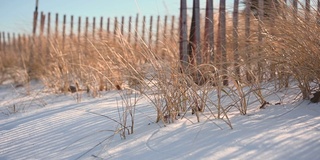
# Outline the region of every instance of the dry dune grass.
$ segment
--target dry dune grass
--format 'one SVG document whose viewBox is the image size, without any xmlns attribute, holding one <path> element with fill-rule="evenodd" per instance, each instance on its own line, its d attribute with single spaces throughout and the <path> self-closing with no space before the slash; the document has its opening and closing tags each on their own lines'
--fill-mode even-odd
<svg viewBox="0 0 320 160">
<path fill-rule="evenodd" d="M 139 37 L 138 46 L 128 42 L 126 36 L 119 35 L 114 38 L 95 39 L 81 36 L 80 40 L 68 37 L 64 39 L 60 36 L 56 37 L 52 35 L 49 39 L 38 37 L 28 44 L 24 53 L 16 54 L 8 54 L 0 60 L 1 75 L 10 74 L 4 71 L 10 68 L 18 68 L 28 73 L 31 79 L 39 79 L 47 86 L 58 92 L 66 92 L 71 91 L 71 86 L 75 86 L 77 90 L 85 90 L 93 96 L 98 96 L 100 91 L 118 89 L 124 89 L 140 93 L 149 99 L 158 113 L 157 120 L 166 123 L 173 122 L 178 116 L 183 117 L 189 109 L 199 118 L 206 110 L 216 118 L 222 118 L 232 127 L 229 121 L 227 111 L 231 104 L 227 105 L 220 101 L 223 94 L 235 98 L 232 105 L 237 107 L 241 114 L 246 114 L 247 107 L 246 96 L 250 93 L 257 95 L 261 104 L 265 103 L 260 87 L 264 82 L 272 80 L 278 89 L 288 86 L 290 79 L 297 81 L 304 98 L 308 98 L 313 88 L 309 82 L 319 82 L 319 39 L 318 34 L 320 30 L 319 26 L 315 21 L 317 16 L 310 16 L 310 20 L 305 20 L 303 16 L 294 18 L 291 8 L 282 8 L 282 12 L 288 16 L 284 17 L 280 14 L 271 20 L 260 22 L 252 16 L 251 21 L 250 35 L 248 40 L 245 36 L 245 17 L 242 13 L 239 17 L 239 25 L 238 32 L 239 38 L 237 51 L 241 58 L 237 61 L 234 60 L 233 35 L 232 17 L 228 17 L 227 24 L 227 44 L 228 62 L 217 61 L 194 67 L 201 72 L 207 81 L 201 86 L 196 85 L 192 79 L 192 75 L 181 72 L 178 52 L 178 37 L 169 38 L 159 41 L 157 50 Z M 229 65 L 227 75 L 220 75 L 219 66 L 225 64 Z M 227 76 L 232 83 L 228 86 L 222 86 L 223 76 Z M 217 99 L 210 99 L 209 95 L 212 90 L 217 90 Z M 235 66 L 242 70 L 240 77 L 234 71 Z M 215 34 L 217 35 L 217 17 L 216 13 L 215 20 Z M 259 34 L 263 35 L 263 41 L 258 41 Z M 262 29 L 260 33 L 258 29 L 260 24 Z M 247 80 L 248 74 L 253 79 Z M 249 91 L 244 87 L 250 87 Z"/>
</svg>

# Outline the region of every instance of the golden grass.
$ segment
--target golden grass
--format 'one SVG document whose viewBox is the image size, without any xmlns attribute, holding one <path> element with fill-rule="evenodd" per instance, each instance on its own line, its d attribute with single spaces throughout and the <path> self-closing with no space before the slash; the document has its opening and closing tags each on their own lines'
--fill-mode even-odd
<svg viewBox="0 0 320 160">
<path fill-rule="evenodd" d="M 133 43 L 128 43 L 124 35 L 117 35 L 115 39 L 106 39 L 81 37 L 80 40 L 68 37 L 64 40 L 60 37 L 49 36 L 52 38 L 36 37 L 26 42 L 24 48 L 13 54 L 7 53 L 0 61 L 1 75 L 10 74 L 4 71 L 10 68 L 18 68 L 28 72 L 31 79 L 39 79 L 47 86 L 58 92 L 66 92 L 70 90 L 70 86 L 76 86 L 78 90 L 86 90 L 93 96 L 99 96 L 99 92 L 104 90 L 123 89 L 138 92 L 148 98 L 154 106 L 157 113 L 157 120 L 166 123 L 172 122 L 179 116 L 184 117 L 188 110 L 192 110 L 200 122 L 200 116 L 206 111 L 216 118 L 222 118 L 232 127 L 228 117 L 229 106 L 235 106 L 241 114 L 246 114 L 248 105 L 246 98 L 251 92 L 257 96 L 261 104 L 265 103 L 261 88 L 262 83 L 273 80 L 278 88 L 288 87 L 290 79 L 297 81 L 302 93 L 303 98 L 307 98 L 311 92 L 310 82 L 314 81 L 318 84 L 320 77 L 319 55 L 320 51 L 318 34 L 320 30 L 319 25 L 315 22 L 316 16 L 310 16 L 310 20 L 306 21 L 302 16 L 294 17 L 292 10 L 288 8 L 283 8 L 286 18 L 279 15 L 273 18 L 274 22 L 267 20 L 262 23 L 252 17 L 251 29 L 249 40 L 244 35 L 244 15 L 239 15 L 238 44 L 239 61 L 235 62 L 233 53 L 232 20 L 228 16 L 227 33 L 227 44 L 228 62 L 217 61 L 190 67 L 199 71 L 206 81 L 202 86 L 196 85 L 193 81 L 192 75 L 185 73 L 181 73 L 178 46 L 178 36 L 158 41 L 158 49 L 150 45 L 140 39 L 136 48 Z M 232 104 L 224 104 L 221 100 L 222 95 L 227 95 L 232 100 Z M 223 75 L 219 67 L 224 64 L 229 65 L 227 74 Z M 217 90 L 217 101 L 211 99 L 209 95 L 211 90 Z M 229 86 L 223 86 L 221 81 L 227 76 L 231 82 Z M 262 29 L 263 41 L 258 42 L 259 24 Z M 237 75 L 233 69 L 238 66 L 241 70 L 241 75 Z M 215 35 L 217 35 L 217 27 L 215 27 Z M 247 91 L 245 87 L 251 88 Z M 249 44 L 249 48 L 244 47 Z M 215 59 L 220 58 L 216 55 Z"/>
</svg>

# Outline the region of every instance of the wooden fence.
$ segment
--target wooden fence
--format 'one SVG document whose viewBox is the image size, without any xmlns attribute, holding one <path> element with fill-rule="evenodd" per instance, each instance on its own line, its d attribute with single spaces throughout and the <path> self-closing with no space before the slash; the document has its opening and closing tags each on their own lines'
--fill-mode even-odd
<svg viewBox="0 0 320 160">
<path fill-rule="evenodd" d="M 222 55 L 217 57 L 225 61 L 229 55 L 233 55 L 235 62 L 239 60 L 238 52 L 240 48 L 240 41 L 246 41 L 252 36 L 253 32 L 257 32 L 259 42 L 263 41 L 261 33 L 261 25 L 254 25 L 260 28 L 253 29 L 252 23 L 259 23 L 263 22 L 263 16 L 254 16 L 251 11 L 253 2 L 257 2 L 256 6 L 258 15 L 265 15 L 266 11 L 263 8 L 264 5 L 263 0 L 252 0 L 252 4 L 249 0 L 245 1 L 246 6 L 244 10 L 239 10 L 239 0 L 234 0 L 234 7 L 231 14 L 226 12 L 225 0 L 220 0 L 219 13 L 213 12 L 206 12 L 206 16 L 197 21 L 204 30 L 194 32 L 190 32 L 190 40 L 186 38 L 188 30 L 192 30 L 192 26 L 186 25 L 195 20 L 183 16 L 178 18 L 174 16 L 151 16 L 149 17 L 138 15 L 127 17 L 78 17 L 48 13 L 35 13 L 35 17 L 33 31 L 31 35 L 4 32 L 0 32 L 0 53 L 4 54 L 15 53 L 33 53 L 34 50 L 44 45 L 50 45 L 49 41 L 53 39 L 60 39 L 62 43 L 60 47 L 62 51 L 69 41 L 85 42 L 84 45 L 88 45 L 88 41 L 85 39 L 107 41 L 112 42 L 119 38 L 132 45 L 132 49 L 137 49 L 142 44 L 147 46 L 156 53 L 163 48 L 164 42 L 169 40 L 171 45 L 178 51 L 180 46 L 180 52 L 189 48 L 183 45 L 196 44 L 192 38 L 196 35 L 195 39 L 203 44 L 199 46 L 208 46 L 206 49 L 212 51 L 210 55 L 199 49 L 196 54 L 198 61 L 206 62 L 213 61 L 216 53 Z M 304 15 L 308 20 L 310 13 L 310 0 L 306 0 L 304 4 L 298 2 L 298 0 L 294 0 L 286 5 L 293 7 L 295 13 L 298 14 L 298 3 L 308 12 Z M 317 9 L 318 13 L 318 22 L 320 22 L 320 2 L 318 1 Z M 239 37 L 240 27 L 244 33 L 244 37 Z M 187 57 L 180 53 L 180 58 L 186 61 Z M 249 48 L 250 43 L 245 43 L 243 48 Z M 30 61 L 32 61 L 34 55 L 30 54 Z M 227 21 L 233 21 L 228 27 Z M 180 8 L 187 9 L 185 5 Z M 207 19 L 213 19 L 213 21 L 207 21 Z M 178 24 L 183 21 L 184 25 Z M 240 69 L 236 68 L 238 74 Z M 196 15 L 196 19 L 201 15 Z M 227 66 L 223 66 L 226 71 Z M 232 18 L 226 19 L 232 15 Z M 41 39 L 36 42 L 35 39 Z M 239 16 L 243 17 L 240 20 Z M 215 15 L 211 17 L 208 16 Z"/>
</svg>

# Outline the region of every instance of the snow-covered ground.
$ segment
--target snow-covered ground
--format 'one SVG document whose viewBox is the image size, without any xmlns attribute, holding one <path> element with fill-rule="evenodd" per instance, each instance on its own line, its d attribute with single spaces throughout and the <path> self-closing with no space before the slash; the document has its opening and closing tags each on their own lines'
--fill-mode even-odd
<svg viewBox="0 0 320 160">
<path fill-rule="evenodd" d="M 0 159 L 9 159 L 13 160 L 24 159 L 118 159 L 142 160 L 157 159 L 161 160 L 166 159 L 226 159 L 273 159 L 286 160 L 301 159 L 316 160 L 320 159 L 320 105 L 301 100 L 297 101 L 292 100 L 295 93 L 279 92 L 277 96 L 269 97 L 269 101 L 279 101 L 278 97 L 286 94 L 286 98 L 282 98 L 282 105 L 269 105 L 264 109 L 259 109 L 259 106 L 252 106 L 249 110 L 248 114 L 244 116 L 235 111 L 230 113 L 230 119 L 232 123 L 233 130 L 223 121 L 214 119 L 208 115 L 203 115 L 200 123 L 197 123 L 195 115 L 187 114 L 185 119 L 180 119 L 164 127 L 162 123 L 155 123 L 156 113 L 154 108 L 147 99 L 140 97 L 136 106 L 134 134 L 126 135 L 126 139 L 121 138 L 120 123 L 123 109 L 124 109 L 121 95 L 123 91 L 110 91 L 102 93 L 99 98 L 93 98 L 84 93 L 55 94 L 45 89 L 38 83 L 32 83 L 31 88 L 21 87 L 17 88 L 8 84 L 0 86 Z"/>
</svg>

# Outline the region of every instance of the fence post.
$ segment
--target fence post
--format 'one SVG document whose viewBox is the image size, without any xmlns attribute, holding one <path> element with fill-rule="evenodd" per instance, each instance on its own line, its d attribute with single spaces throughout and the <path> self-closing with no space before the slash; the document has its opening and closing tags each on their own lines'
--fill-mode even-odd
<svg viewBox="0 0 320 160">
<path fill-rule="evenodd" d="M 74 17 L 75 16 L 71 15 L 70 20 L 70 39 L 73 40 L 73 35 L 74 21 Z"/>
<path fill-rule="evenodd" d="M 85 41 L 85 51 L 87 54 L 88 49 L 87 51 L 88 47 L 87 49 L 88 37 L 88 31 L 89 23 L 89 19 L 90 18 L 86 17 L 85 26 L 85 37 L 84 35 Z"/>
<path fill-rule="evenodd" d="M 201 52 L 200 41 L 200 1 L 198 0 L 193 0 L 192 18 L 191 23 L 190 35 L 189 41 L 190 39 L 189 48 L 187 49 L 191 49 L 189 51 L 188 50 L 191 61 L 191 64 L 193 64 L 195 68 L 194 69 L 193 75 L 195 83 L 198 84 L 202 84 L 201 79 L 201 75 L 198 67 L 202 62 Z"/>
<path fill-rule="evenodd" d="M 43 12 L 41 12 L 40 26 L 40 37 L 42 37 L 44 32 L 45 18 L 45 16 Z"/>
<path fill-rule="evenodd" d="M 146 16 L 143 16 L 143 20 L 142 24 L 143 22 L 142 31 L 142 41 L 145 42 L 145 26 L 146 20 Z"/>
<path fill-rule="evenodd" d="M 238 62 L 240 61 L 239 52 L 238 53 L 239 48 L 238 35 L 238 23 L 239 5 L 239 0 L 234 0 L 233 18 L 233 43 L 234 59 L 234 63 L 236 79 L 239 81 L 241 76 L 240 75 L 240 67 Z"/>
<path fill-rule="evenodd" d="M 308 22 L 310 19 L 310 0 L 305 0 L 305 9 L 306 7 L 305 20 Z"/>
<path fill-rule="evenodd" d="M 175 23 L 175 16 L 172 16 L 171 21 L 171 28 L 170 35 L 171 33 L 171 38 L 170 38 L 173 43 L 174 41 L 174 37 Z"/>
<path fill-rule="evenodd" d="M 55 37 L 57 41 L 58 35 L 58 28 L 59 20 L 58 22 L 59 17 L 58 13 L 56 13 L 55 22 Z"/>
<path fill-rule="evenodd" d="M 138 28 L 139 18 L 139 14 L 136 15 L 135 28 L 135 32 L 134 43 L 134 47 L 137 48 L 138 36 L 138 30 L 139 32 Z"/>
<path fill-rule="evenodd" d="M 16 47 L 17 49 L 16 44 L 16 40 L 15 33 L 12 33 L 12 50 L 15 54 L 17 52 Z"/>
<path fill-rule="evenodd" d="M 129 17 L 128 26 L 129 24 L 128 29 L 128 37 L 127 41 L 130 45 L 131 39 L 131 28 L 132 18 L 130 15 Z"/>
<path fill-rule="evenodd" d="M 150 16 L 150 20 L 149 33 L 149 37 L 148 44 L 149 42 L 149 47 L 151 50 L 152 40 L 152 28 L 153 20 L 153 16 Z"/>
<path fill-rule="evenodd" d="M 228 67 L 227 62 L 227 58 L 226 41 L 226 0 L 220 0 L 219 14 L 220 32 L 219 34 L 221 34 L 221 53 L 222 57 L 221 61 L 222 63 L 223 85 L 227 86 L 229 82 L 228 81 L 227 71 Z"/>
<path fill-rule="evenodd" d="M 317 3 L 317 22 L 320 26 L 320 0 L 318 0 Z"/>
<path fill-rule="evenodd" d="M 293 2 L 292 6 L 293 4 L 293 12 L 294 18 L 297 18 L 298 12 L 298 0 L 293 0 L 292 4 Z"/>
<path fill-rule="evenodd" d="M 51 27 L 50 24 L 51 26 L 50 22 L 51 24 L 51 13 L 49 12 L 47 16 L 48 16 L 47 21 L 47 43 L 46 47 L 47 57 L 49 57 L 50 49 L 49 45 L 50 47 L 50 36 L 51 32 L 50 34 Z"/>
<path fill-rule="evenodd" d="M 102 33 L 103 35 L 103 18 L 101 15 L 100 20 L 100 24 L 99 37 L 101 41 L 103 37 Z"/>
<path fill-rule="evenodd" d="M 11 49 L 12 49 L 11 45 L 11 41 L 10 34 L 11 33 L 7 32 L 7 44 L 8 48 L 8 52 L 9 54 Z"/>
<path fill-rule="evenodd" d="M 110 36 L 110 18 L 108 16 L 107 21 L 107 40 L 109 40 Z"/>
<path fill-rule="evenodd" d="M 162 39 L 163 43 L 163 47 L 166 48 L 166 45 L 169 44 L 167 40 L 167 21 L 168 17 L 166 14 L 164 18 L 163 34 L 163 41 Z M 165 49 L 163 49 L 162 52 L 162 57 L 165 57 Z M 180 46 L 180 43 L 179 44 Z"/>
<path fill-rule="evenodd" d="M 5 32 L 2 32 L 3 44 L 3 50 L 6 55 L 6 45 Z M 1 35 L 0 34 L 0 36 L 1 36 Z"/>
<path fill-rule="evenodd" d="M 18 43 L 17 41 L 18 45 L 17 43 L 19 54 L 22 55 L 22 49 L 21 44 L 22 46 L 21 40 L 21 36 L 22 35 L 18 34 Z M 22 64 L 22 63 L 21 62 L 21 64 Z"/>
<path fill-rule="evenodd" d="M 117 17 L 115 17 L 114 24 L 114 32 L 113 39 L 115 42 L 117 33 L 118 26 L 118 22 Z"/>
<path fill-rule="evenodd" d="M 62 51 L 64 54 L 65 43 L 65 39 L 66 25 L 66 15 L 64 15 L 63 18 L 63 24 L 62 39 Z"/>
<path fill-rule="evenodd" d="M 78 36 L 77 34 L 78 40 L 78 45 L 79 43 L 78 47 L 80 45 L 81 33 L 81 16 L 79 16 L 78 19 Z"/>
<path fill-rule="evenodd" d="M 185 0 L 180 0 L 180 9 L 179 32 L 180 33 L 179 38 L 179 43 L 180 59 L 182 67 L 182 71 L 184 72 L 184 71 L 188 66 L 189 61 L 188 54 L 188 47 L 187 30 L 187 1 Z M 165 19 L 165 24 L 166 24 L 166 20 Z M 165 26 L 166 29 L 166 25 Z"/>
<path fill-rule="evenodd" d="M 124 16 L 122 16 L 121 19 L 121 36 L 125 35 L 124 34 Z"/>
<path fill-rule="evenodd" d="M 245 9 L 245 48 L 246 56 L 246 60 L 249 60 L 250 59 L 249 48 L 250 29 L 250 18 L 251 8 L 250 10 L 251 6 L 251 0 L 246 0 L 245 3 L 246 8 Z M 248 71 L 246 71 L 246 77 L 249 82 L 252 81 L 252 77 L 250 76 Z M 249 63 L 247 66 L 247 70 L 251 68 Z"/>
<path fill-rule="evenodd" d="M 95 31 L 96 19 L 97 18 L 93 17 L 93 21 L 92 30 L 92 37 L 94 41 L 95 38 Z"/>
<path fill-rule="evenodd" d="M 2 35 L 1 34 L 2 32 L 0 30 L 0 51 L 2 51 Z"/>
<path fill-rule="evenodd" d="M 203 57 L 205 63 L 209 64 L 209 63 L 214 61 L 214 24 L 213 13 L 214 15 L 213 8 L 213 0 L 207 0 L 206 7 L 205 24 L 205 49 Z"/>
<path fill-rule="evenodd" d="M 158 14 L 157 19 L 156 34 L 156 39 L 155 44 L 156 42 L 155 46 L 156 44 L 155 49 L 155 53 L 158 53 L 158 47 L 159 39 L 159 35 L 160 21 L 160 17 Z"/>
</svg>

